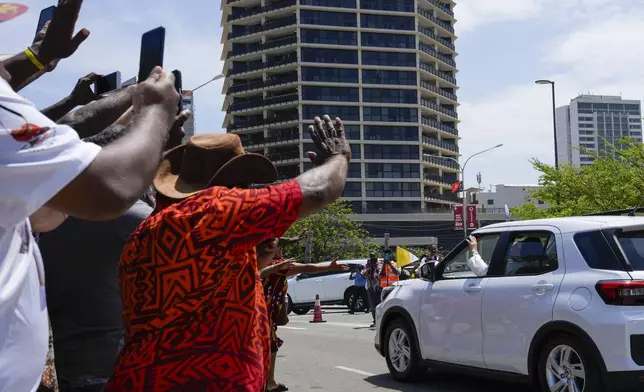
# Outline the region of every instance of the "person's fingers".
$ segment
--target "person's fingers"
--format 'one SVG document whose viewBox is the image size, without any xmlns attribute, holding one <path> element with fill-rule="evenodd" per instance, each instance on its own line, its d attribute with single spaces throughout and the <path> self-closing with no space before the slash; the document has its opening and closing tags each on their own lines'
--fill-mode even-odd
<svg viewBox="0 0 644 392">
<path fill-rule="evenodd" d="M 103 76 L 104 75 L 97 74 L 93 72 L 86 75 L 82 78 L 80 79 L 89 81 L 94 82 Z"/>
<path fill-rule="evenodd" d="M 82 29 L 72 38 L 71 45 L 72 50 L 70 54 L 70 55 L 74 53 L 85 40 L 89 37 L 90 33 L 90 31 L 86 29 Z"/>
<path fill-rule="evenodd" d="M 317 158 L 317 154 L 314 152 L 310 151 L 306 152 L 306 153 L 309 159 L 312 163 L 315 163 Z"/>
<path fill-rule="evenodd" d="M 321 142 L 324 143 L 329 137 L 327 132 L 325 128 L 324 122 L 321 118 L 316 116 L 314 120 L 316 130 L 320 136 Z"/>
<path fill-rule="evenodd" d="M 185 122 L 191 116 L 192 112 L 188 109 L 186 109 L 179 113 L 175 118 L 175 124 L 179 126 L 182 126 Z"/>
<path fill-rule="evenodd" d="M 159 66 L 155 66 L 148 77 L 147 81 L 151 81 L 156 82 L 160 80 L 163 74 L 164 70 Z"/>
<path fill-rule="evenodd" d="M 325 130 L 327 134 L 330 138 L 336 138 L 337 134 L 332 122 L 330 116 L 326 115 L 323 116 Z"/>
<path fill-rule="evenodd" d="M 337 117 L 335 119 L 335 128 L 337 133 L 337 137 L 341 138 L 345 138 L 344 125 L 342 121 L 341 118 Z"/>
<path fill-rule="evenodd" d="M 321 141 L 322 136 L 318 127 L 314 125 L 310 126 L 309 127 L 309 133 L 314 144 L 318 149 L 323 149 L 323 145 L 322 140 Z M 318 118 L 316 117 L 316 119 L 320 119 Z"/>
</svg>

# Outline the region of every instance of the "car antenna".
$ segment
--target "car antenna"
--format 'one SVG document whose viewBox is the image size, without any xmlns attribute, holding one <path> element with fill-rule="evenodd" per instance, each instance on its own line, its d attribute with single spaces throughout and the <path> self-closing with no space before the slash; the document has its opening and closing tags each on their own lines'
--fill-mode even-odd
<svg viewBox="0 0 644 392">
<path fill-rule="evenodd" d="M 635 215 L 638 210 L 642 208 L 641 207 L 644 202 L 644 196 L 640 201 L 628 214 L 628 216 L 633 217 L 637 216 Z"/>
</svg>

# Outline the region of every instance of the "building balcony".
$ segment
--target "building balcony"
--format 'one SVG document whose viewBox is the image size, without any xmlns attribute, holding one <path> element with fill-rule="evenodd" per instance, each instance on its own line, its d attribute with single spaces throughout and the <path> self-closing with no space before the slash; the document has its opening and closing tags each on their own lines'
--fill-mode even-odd
<svg viewBox="0 0 644 392">
<path fill-rule="evenodd" d="M 271 60 L 267 62 L 254 65 L 245 69 L 241 69 L 237 70 L 232 69 L 228 71 L 228 76 L 238 75 L 257 71 L 266 69 L 271 68 L 297 63 L 298 60 L 296 52 L 291 54 L 280 58 L 275 60 Z"/>
<path fill-rule="evenodd" d="M 430 138 L 426 136 L 423 136 L 422 140 L 423 144 L 430 145 L 435 147 L 453 152 L 458 154 L 459 153 L 459 149 L 457 145 L 455 144 L 446 142 L 442 140 L 438 140 Z"/>
<path fill-rule="evenodd" d="M 229 21 L 238 20 L 265 13 L 285 8 L 291 7 L 296 5 L 296 0 L 286 0 L 270 4 L 263 7 L 245 11 L 235 15 L 230 15 L 228 19 Z M 231 3 L 230 0 L 228 2 L 229 5 Z"/>
<path fill-rule="evenodd" d="M 269 126 L 277 124 L 293 122 L 299 122 L 299 115 L 291 116 L 293 115 L 287 115 L 285 116 L 276 116 L 272 118 L 268 119 L 249 121 L 244 122 L 235 124 L 228 125 L 227 130 L 229 132 L 239 132 L 246 129 L 263 126 Z"/>
<path fill-rule="evenodd" d="M 268 145 L 281 144 L 285 143 L 298 142 L 300 141 L 300 135 L 299 130 L 296 126 L 295 128 L 291 128 L 278 130 L 275 131 L 275 134 L 269 134 L 265 139 L 265 144 Z"/>
<path fill-rule="evenodd" d="M 289 37 L 281 38 L 269 41 L 265 43 L 256 43 L 248 46 L 242 49 L 233 50 L 229 51 L 227 55 L 227 59 L 235 57 L 249 54 L 263 51 L 280 47 L 286 46 L 293 45 L 297 43 L 297 37 L 295 36 Z"/>
<path fill-rule="evenodd" d="M 456 196 L 450 193 L 442 193 L 444 194 L 436 193 L 429 193 L 425 192 L 425 201 L 432 203 L 440 203 L 455 204 L 459 203 L 459 202 Z"/>
<path fill-rule="evenodd" d="M 419 42 L 419 46 L 420 50 L 427 54 L 448 65 L 452 67 L 452 68 L 456 68 L 456 62 L 451 58 L 440 53 L 434 49 L 430 46 Z"/>
<path fill-rule="evenodd" d="M 427 2 L 433 5 L 441 11 L 451 17 L 455 17 L 453 10 L 450 9 L 449 5 L 440 2 L 435 0 L 424 0 Z"/>
<path fill-rule="evenodd" d="M 421 27 L 419 27 L 419 32 L 438 43 L 439 44 L 444 46 L 451 50 L 456 51 L 455 45 L 451 42 L 450 41 L 438 36 L 435 34 L 429 29 Z"/>
<path fill-rule="evenodd" d="M 231 86 L 228 90 L 228 94 L 231 94 L 249 91 L 258 89 L 267 88 L 280 85 L 293 83 L 298 81 L 297 75 L 293 75 L 288 77 L 278 77 L 274 78 L 264 81 L 259 81 L 243 84 L 235 85 Z"/>
<path fill-rule="evenodd" d="M 443 108 L 436 104 L 430 101 L 424 100 L 426 99 L 421 99 L 421 104 L 422 106 L 430 109 L 445 115 L 453 119 L 458 119 L 458 115 L 457 112 L 447 109 Z"/>
<path fill-rule="evenodd" d="M 267 106 L 271 106 L 295 102 L 299 100 L 299 94 L 290 94 L 287 95 L 272 97 L 261 100 L 256 100 L 252 101 L 235 103 L 231 104 L 227 111 L 231 113 L 246 110 L 259 108 Z"/>
<path fill-rule="evenodd" d="M 300 155 L 299 151 L 288 151 L 286 152 L 275 152 L 269 153 L 265 155 L 268 159 L 275 163 L 279 162 L 298 161 L 300 160 Z"/>
<path fill-rule="evenodd" d="M 440 167 L 454 170 L 458 171 L 459 169 L 458 165 L 454 162 L 448 159 L 443 158 L 438 156 L 427 154 L 423 154 L 423 162 Z"/>
<path fill-rule="evenodd" d="M 440 123 L 432 119 L 431 119 L 423 117 L 421 119 L 421 124 L 428 126 L 441 131 L 446 132 L 452 135 L 457 136 L 458 136 L 458 131 L 457 129 Z"/>
<path fill-rule="evenodd" d="M 432 22 L 440 28 L 453 35 L 455 34 L 455 31 L 453 26 L 449 23 L 442 21 L 435 17 L 430 13 L 426 11 L 421 8 L 416 9 L 420 15 L 421 15 Z"/>
<path fill-rule="evenodd" d="M 446 98 L 454 102 L 457 102 L 457 96 L 454 94 L 447 92 L 431 83 L 425 81 L 421 81 L 420 83 L 421 87 L 425 89 L 436 93 L 441 96 Z"/>
<path fill-rule="evenodd" d="M 457 84 L 456 78 L 439 70 L 432 66 L 424 63 L 420 63 L 420 69 L 430 73 L 456 86 Z"/>
<path fill-rule="evenodd" d="M 244 30 L 239 30 L 228 34 L 229 39 L 239 38 L 245 36 L 273 30 L 284 27 L 296 25 L 297 19 L 295 15 L 291 17 L 285 18 L 273 21 L 268 22 L 262 25 L 255 25 L 246 27 Z"/>
<path fill-rule="evenodd" d="M 423 181 L 427 182 L 451 187 L 452 184 L 448 181 L 442 176 L 430 174 L 425 174 L 423 178 Z"/>
</svg>

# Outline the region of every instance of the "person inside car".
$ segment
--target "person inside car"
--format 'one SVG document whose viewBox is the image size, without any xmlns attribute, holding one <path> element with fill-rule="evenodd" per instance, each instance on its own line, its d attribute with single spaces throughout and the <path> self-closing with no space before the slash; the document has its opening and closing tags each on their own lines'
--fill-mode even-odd
<svg viewBox="0 0 644 392">
<path fill-rule="evenodd" d="M 477 239 L 473 236 L 469 236 L 466 240 L 468 244 L 470 252 L 472 252 L 472 256 L 467 260 L 467 264 L 470 270 L 475 273 L 477 277 L 485 277 L 487 273 L 489 267 L 488 263 L 483 260 L 478 251 L 478 244 Z"/>
</svg>

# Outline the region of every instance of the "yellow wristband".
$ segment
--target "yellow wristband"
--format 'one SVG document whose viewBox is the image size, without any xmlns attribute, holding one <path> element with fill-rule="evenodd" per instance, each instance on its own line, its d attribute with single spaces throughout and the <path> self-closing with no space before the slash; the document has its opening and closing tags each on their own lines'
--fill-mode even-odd
<svg viewBox="0 0 644 392">
<path fill-rule="evenodd" d="M 43 64 L 36 58 L 36 56 L 30 48 L 27 48 L 24 52 L 27 57 L 28 57 L 32 64 L 38 68 L 38 70 L 44 70 L 45 68 Z"/>
</svg>

